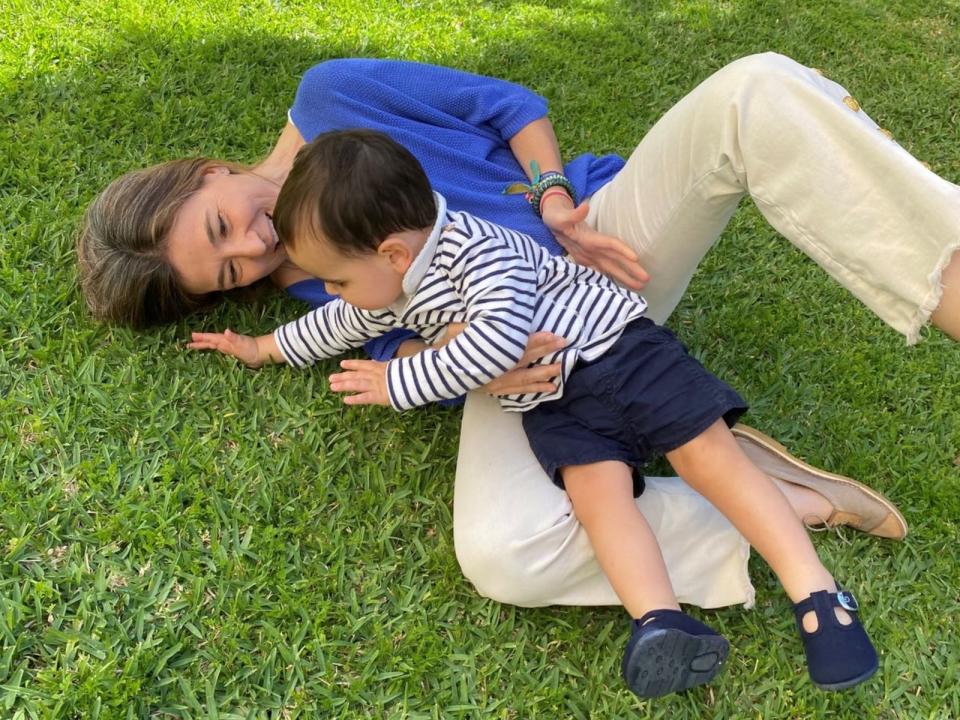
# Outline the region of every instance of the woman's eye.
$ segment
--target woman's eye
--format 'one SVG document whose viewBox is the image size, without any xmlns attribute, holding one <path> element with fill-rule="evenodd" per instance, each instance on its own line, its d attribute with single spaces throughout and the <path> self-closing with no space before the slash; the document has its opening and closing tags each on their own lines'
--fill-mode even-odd
<svg viewBox="0 0 960 720">
<path fill-rule="evenodd" d="M 222 216 L 218 214 L 219 227 L 219 231 L 221 236 L 222 237 L 226 235 L 226 226 Z"/>
</svg>

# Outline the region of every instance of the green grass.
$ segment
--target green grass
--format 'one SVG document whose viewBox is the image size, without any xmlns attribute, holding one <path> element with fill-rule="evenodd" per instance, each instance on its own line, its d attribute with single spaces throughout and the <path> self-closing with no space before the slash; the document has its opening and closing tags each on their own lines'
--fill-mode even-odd
<svg viewBox="0 0 960 720">
<path fill-rule="evenodd" d="M 548 95 L 564 152 L 628 152 L 657 117 L 702 78 L 734 57 L 772 48 L 837 78 L 908 149 L 953 181 L 960 178 L 960 7 L 958 0 L 741 0 L 401 1 L 100 3 L 89 0 L 6 0 L 0 40 L 0 605 L 0 718 L 621 718 L 960 718 L 957 543 L 960 350 L 935 331 L 911 349 L 745 207 L 703 266 L 672 323 L 700 356 L 752 401 L 751 419 L 811 461 L 863 479 L 897 500 L 913 527 L 908 541 L 899 545 L 852 534 L 818 536 L 818 550 L 860 597 L 883 663 L 878 678 L 847 694 L 821 694 L 808 682 L 786 599 L 761 561 L 752 563 L 759 607 L 702 613 L 731 639 L 735 650 L 722 680 L 683 695 L 642 703 L 623 689 L 616 670 L 628 627 L 619 608 L 517 609 L 481 599 L 459 573 L 452 547 L 451 502 L 459 411 L 432 408 L 398 417 L 383 409 L 346 409 L 325 389 L 330 363 L 310 373 L 243 371 L 223 357 L 188 355 L 181 346 L 198 320 L 142 335 L 91 323 L 76 289 L 71 240 L 87 201 L 111 178 L 133 167 L 196 152 L 250 162 L 266 153 L 281 128 L 300 73 L 320 59 L 352 55 L 404 57 L 508 77 Z M 278 296 L 257 307 L 227 306 L 201 324 L 264 331 L 301 308 Z"/>
</svg>

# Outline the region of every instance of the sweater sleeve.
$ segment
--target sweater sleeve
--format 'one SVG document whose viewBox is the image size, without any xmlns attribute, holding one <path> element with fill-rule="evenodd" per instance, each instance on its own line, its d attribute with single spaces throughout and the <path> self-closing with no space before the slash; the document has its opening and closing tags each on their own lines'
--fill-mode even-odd
<svg viewBox="0 0 960 720">
<path fill-rule="evenodd" d="M 536 305 L 536 272 L 513 248 L 494 238 L 483 238 L 482 242 L 465 245 L 449 264 L 448 270 L 450 283 L 467 307 L 467 325 L 463 331 L 442 348 L 426 350 L 413 356 L 393 359 L 387 364 L 387 379 L 391 405 L 399 411 L 443 399 L 453 398 L 483 385 L 513 368 L 520 360 L 532 328 Z"/>
<path fill-rule="evenodd" d="M 543 98 L 518 84 L 444 67 L 407 61 L 372 59 L 339 59 L 318 64 L 304 73 L 289 117 L 307 141 L 325 130 L 366 125 L 388 124 L 389 117 L 447 127 L 458 122 L 478 130 L 494 134 L 507 141 L 526 125 L 546 115 L 547 103 Z"/>
<path fill-rule="evenodd" d="M 389 312 L 374 312 L 362 310 L 335 299 L 297 319 L 274 330 L 274 340 L 287 363 L 294 367 L 301 368 L 320 360 L 337 356 L 351 349 L 359 347 L 369 340 L 382 334 L 393 327 L 392 316 Z"/>
</svg>

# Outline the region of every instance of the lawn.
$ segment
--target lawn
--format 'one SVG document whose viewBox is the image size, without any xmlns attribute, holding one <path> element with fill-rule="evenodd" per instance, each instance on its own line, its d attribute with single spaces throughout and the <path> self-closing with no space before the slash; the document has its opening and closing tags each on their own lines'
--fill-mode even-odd
<svg viewBox="0 0 960 720">
<path fill-rule="evenodd" d="M 912 349 L 776 234 L 747 203 L 703 266 L 671 323 L 696 354 L 751 401 L 750 423 L 776 436 L 806 459 L 867 481 L 899 503 L 912 528 L 900 545 L 847 532 L 817 535 L 816 545 L 839 578 L 858 593 L 882 666 L 872 681 L 843 695 L 818 692 L 808 681 L 788 602 L 761 560 L 751 562 L 759 605 L 697 613 L 730 637 L 733 651 L 724 676 L 706 688 L 643 703 L 622 687 L 617 668 L 629 627 L 620 608 L 514 608 L 480 598 L 460 573 L 453 551 L 451 509 L 459 409 L 431 408 L 398 416 L 383 408 L 346 409 L 325 387 L 333 362 L 299 374 L 283 368 L 246 371 L 227 358 L 184 351 L 190 328 L 229 326 L 262 332 L 303 309 L 278 294 L 255 306 L 232 304 L 211 315 L 145 334 L 96 325 L 86 313 L 75 283 L 73 243 L 84 207 L 109 180 L 130 168 L 197 153 L 252 163 L 271 148 L 302 72 L 321 59 L 353 55 L 415 59 L 506 77 L 546 94 L 564 153 L 629 152 L 650 125 L 699 80 L 737 56 L 770 49 L 791 55 L 842 83 L 901 144 L 949 179 L 960 180 L 960 2 L 920 0 L 608 0 L 237 2 L 95 2 L 91 0 L 4 0 L 0 47 L 0 550 L 0 718 L 909 718 L 960 718 L 958 516 L 960 350 L 934 330 Z"/>
</svg>

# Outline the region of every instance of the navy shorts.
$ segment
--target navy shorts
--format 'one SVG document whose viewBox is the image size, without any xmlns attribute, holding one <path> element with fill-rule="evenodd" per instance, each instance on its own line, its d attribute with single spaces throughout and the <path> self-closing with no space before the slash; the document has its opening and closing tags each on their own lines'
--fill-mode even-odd
<svg viewBox="0 0 960 720">
<path fill-rule="evenodd" d="M 523 414 L 523 426 L 534 454 L 554 483 L 564 487 L 559 471 L 562 467 L 614 460 L 623 462 L 634 468 L 635 474 L 652 458 L 678 448 L 701 434 L 721 417 L 731 427 L 748 408 L 739 394 L 704 368 L 686 349 L 671 331 L 644 317 L 629 324 L 617 342 L 601 357 L 591 362 L 578 363 L 565 383 L 563 397 L 543 403 Z"/>
</svg>

